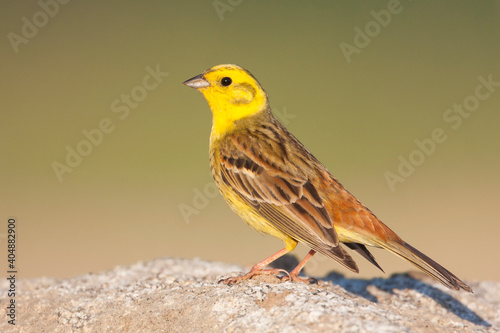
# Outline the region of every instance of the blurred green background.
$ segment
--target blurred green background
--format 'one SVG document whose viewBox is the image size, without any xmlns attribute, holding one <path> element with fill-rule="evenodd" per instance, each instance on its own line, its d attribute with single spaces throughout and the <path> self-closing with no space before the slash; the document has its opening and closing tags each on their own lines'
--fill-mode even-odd
<svg viewBox="0 0 500 333">
<path fill-rule="evenodd" d="M 473 99 L 481 77 L 500 83 L 500 1 L 400 1 L 279 1 L 72 1 L 65 5 L 49 0 L 25 2 L 0 1 L 1 66 L 0 177 L 1 240 L 4 245 L 8 216 L 18 219 L 18 268 L 21 277 L 67 277 L 164 256 L 192 257 L 251 265 L 282 248 L 280 240 L 258 234 L 241 221 L 215 192 L 208 165 L 208 141 L 212 116 L 201 94 L 180 84 L 215 64 L 236 63 L 251 71 L 266 89 L 276 115 L 347 188 L 403 238 L 464 279 L 500 280 L 499 251 L 500 86 L 479 88 L 485 99 Z M 400 155 L 407 160 L 411 154 L 421 165 L 391 189 L 385 177 L 386 172 L 398 173 Z M 436 145 L 435 151 L 419 161 L 415 140 L 429 139 L 434 128 L 441 128 L 448 139 Z M 406 271 L 413 267 L 381 249 L 373 252 L 387 273 Z M 318 255 L 305 270 L 316 277 L 332 270 L 351 276 L 344 268 Z M 473 109 L 455 130 L 443 117 L 451 107 L 466 103 Z M 362 277 L 384 276 L 356 254 Z M 69 147 L 87 154 L 70 167 L 66 161 Z M 95 131 L 105 118 L 111 128 L 100 137 Z M 89 145 L 83 131 L 93 132 L 96 145 Z M 67 166 L 58 179 L 53 164 Z M 303 256 L 308 250 L 300 245 L 294 253 Z M 0 251 L 0 263 L 6 264 L 6 249 Z M 159 72 L 156 80 L 146 75 L 155 70 Z M 347 57 L 340 45 L 352 52 Z"/>
</svg>

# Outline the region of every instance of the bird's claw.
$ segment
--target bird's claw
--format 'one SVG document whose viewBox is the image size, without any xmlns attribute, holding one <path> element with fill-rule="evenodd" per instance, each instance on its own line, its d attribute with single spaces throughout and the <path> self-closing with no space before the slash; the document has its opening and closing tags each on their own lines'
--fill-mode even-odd
<svg viewBox="0 0 500 333">
<path fill-rule="evenodd" d="M 317 279 L 313 278 L 301 278 L 296 275 L 289 275 L 291 274 L 280 277 L 281 282 L 282 281 L 286 281 L 299 282 L 304 283 L 309 285 L 314 284 L 318 284 L 318 283 Z"/>
</svg>

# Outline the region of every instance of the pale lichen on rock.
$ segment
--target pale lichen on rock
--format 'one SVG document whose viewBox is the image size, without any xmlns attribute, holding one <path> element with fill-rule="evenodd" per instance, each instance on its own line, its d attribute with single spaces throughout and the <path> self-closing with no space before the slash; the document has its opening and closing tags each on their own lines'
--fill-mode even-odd
<svg viewBox="0 0 500 333">
<path fill-rule="evenodd" d="M 313 332 L 327 331 L 336 332 L 500 332 L 500 283 L 487 281 L 479 282 L 467 281 L 474 290 L 474 294 L 451 291 L 431 280 L 406 274 L 398 274 L 386 279 L 378 278 L 370 280 L 346 278 L 336 272 L 320 278 L 318 284 L 308 285 L 300 283 L 281 282 L 273 276 L 263 276 L 232 286 L 217 283 L 221 278 L 246 270 L 238 266 L 195 259 L 164 258 L 98 273 L 84 275 L 64 280 L 40 278 L 19 281 L 17 326 L 9 325 L 6 319 L 0 321 L 0 332 L 191 332 L 195 331 L 226 332 L 285 332 L 290 331 Z M 7 285 L 4 280 L 0 284 L 0 294 L 5 295 Z M 5 311 L 7 299 L 3 298 L 0 306 Z"/>
</svg>

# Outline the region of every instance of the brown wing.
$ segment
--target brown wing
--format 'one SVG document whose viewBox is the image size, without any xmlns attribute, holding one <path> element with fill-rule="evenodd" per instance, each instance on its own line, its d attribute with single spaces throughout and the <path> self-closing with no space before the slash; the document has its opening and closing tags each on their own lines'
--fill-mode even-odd
<svg viewBox="0 0 500 333">
<path fill-rule="evenodd" d="M 274 226 L 290 236 L 306 244 L 316 251 L 331 257 L 353 271 L 358 271 L 356 264 L 346 251 L 341 247 L 330 216 L 317 190 L 309 180 L 307 175 L 314 172 L 306 161 L 309 156 L 297 156 L 296 149 L 291 149 L 283 144 L 283 140 L 278 131 L 265 127 L 256 130 L 245 130 L 245 132 L 235 132 L 224 139 L 219 148 L 221 168 L 221 175 L 224 182 L 231 187 L 262 216 Z"/>
</svg>

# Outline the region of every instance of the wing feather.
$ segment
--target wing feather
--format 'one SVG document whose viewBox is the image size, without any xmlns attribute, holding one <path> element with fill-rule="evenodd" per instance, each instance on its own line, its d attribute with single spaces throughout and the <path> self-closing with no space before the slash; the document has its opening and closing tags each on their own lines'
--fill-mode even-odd
<svg viewBox="0 0 500 333">
<path fill-rule="evenodd" d="M 279 136 L 279 131 L 262 129 L 257 132 L 233 133 L 227 136 L 221 143 L 218 150 L 222 180 L 228 185 L 263 217 L 275 227 L 292 237 L 306 244 L 313 249 L 336 260 L 353 271 L 358 271 L 356 264 L 347 252 L 341 247 L 331 218 L 317 190 L 306 175 L 315 173 L 313 169 L 308 171 L 307 156 L 293 157 L 299 149 L 288 149 Z"/>
</svg>

